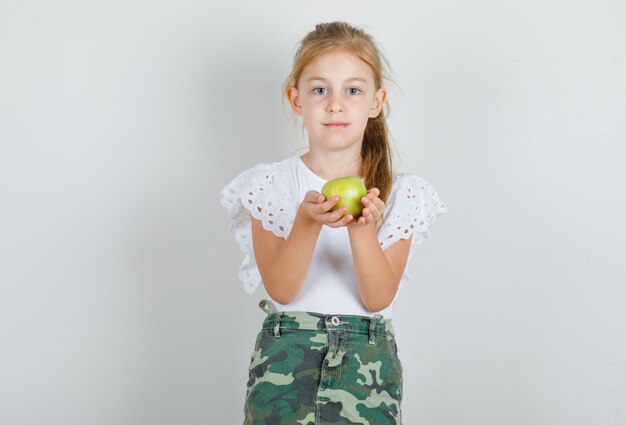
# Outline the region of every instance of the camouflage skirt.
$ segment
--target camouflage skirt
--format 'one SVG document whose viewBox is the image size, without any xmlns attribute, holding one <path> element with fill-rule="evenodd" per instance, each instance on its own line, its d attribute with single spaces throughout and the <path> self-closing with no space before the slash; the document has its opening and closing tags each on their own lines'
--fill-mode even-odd
<svg viewBox="0 0 626 425">
<path fill-rule="evenodd" d="M 401 424 L 402 368 L 398 355 L 391 320 L 378 315 L 371 317 L 352 315 L 329 315 L 303 311 L 278 312 L 271 301 L 262 299 L 260 306 L 267 314 L 256 340 L 250 363 L 244 408 L 245 418 L 244 425 L 267 425 L 368 424 L 372 425 Z"/>
</svg>

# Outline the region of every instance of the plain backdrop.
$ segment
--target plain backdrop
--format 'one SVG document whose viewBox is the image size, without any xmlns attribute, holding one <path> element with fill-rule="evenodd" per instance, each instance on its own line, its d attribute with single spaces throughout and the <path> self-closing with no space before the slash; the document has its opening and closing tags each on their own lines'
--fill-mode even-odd
<svg viewBox="0 0 626 425">
<path fill-rule="evenodd" d="M 431 238 L 415 249 L 410 268 L 412 283 L 403 289 L 394 316 L 400 358 L 404 367 L 404 423 L 432 425 L 626 425 L 626 268 L 624 258 L 626 203 L 626 4 L 622 1 L 441 1 L 419 2 L 327 1 L 112 1 L 104 2 L 3 0 L 0 4 L 0 422 L 4 425 L 181 425 L 241 423 L 248 362 L 263 315 L 257 304 L 264 290 L 247 296 L 236 273 L 243 256 L 228 229 L 230 221 L 216 194 L 234 175 L 259 162 L 272 162 L 306 152 L 306 136 L 281 97 L 281 85 L 289 72 L 298 41 L 318 23 L 342 19 L 369 32 L 383 47 L 398 86 L 389 85 L 390 129 L 397 170 L 421 175 L 434 186 L 449 210 L 431 229 Z"/>
</svg>

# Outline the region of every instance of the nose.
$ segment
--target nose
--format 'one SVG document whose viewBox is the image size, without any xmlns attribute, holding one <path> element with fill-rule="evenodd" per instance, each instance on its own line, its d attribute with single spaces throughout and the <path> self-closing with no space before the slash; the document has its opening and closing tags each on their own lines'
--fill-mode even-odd
<svg viewBox="0 0 626 425">
<path fill-rule="evenodd" d="M 330 96 L 330 101 L 327 110 L 332 113 L 343 111 L 343 107 L 342 100 L 340 95 L 336 95 L 331 97 Z"/>
</svg>

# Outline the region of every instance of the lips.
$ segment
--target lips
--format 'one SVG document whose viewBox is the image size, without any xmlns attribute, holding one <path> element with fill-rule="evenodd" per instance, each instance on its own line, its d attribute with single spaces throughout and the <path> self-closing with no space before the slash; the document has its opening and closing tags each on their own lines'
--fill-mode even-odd
<svg viewBox="0 0 626 425">
<path fill-rule="evenodd" d="M 349 124 L 344 122 L 334 121 L 332 122 L 327 123 L 323 124 L 327 127 L 334 128 L 342 128 L 348 126 Z"/>
</svg>

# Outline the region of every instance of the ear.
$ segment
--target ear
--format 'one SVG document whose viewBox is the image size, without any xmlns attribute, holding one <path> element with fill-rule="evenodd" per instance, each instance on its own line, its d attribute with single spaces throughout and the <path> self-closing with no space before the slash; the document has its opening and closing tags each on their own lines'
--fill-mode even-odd
<svg viewBox="0 0 626 425">
<path fill-rule="evenodd" d="M 298 95 L 298 90 L 294 87 L 289 87 L 287 90 L 287 97 L 290 104 L 294 113 L 299 116 L 303 115 Z"/>
<path fill-rule="evenodd" d="M 374 100 L 373 105 L 370 111 L 369 117 L 374 118 L 378 116 L 382 108 L 387 96 L 387 92 L 384 87 L 380 87 L 377 91 Z"/>
</svg>

